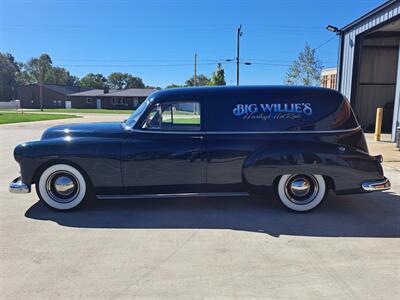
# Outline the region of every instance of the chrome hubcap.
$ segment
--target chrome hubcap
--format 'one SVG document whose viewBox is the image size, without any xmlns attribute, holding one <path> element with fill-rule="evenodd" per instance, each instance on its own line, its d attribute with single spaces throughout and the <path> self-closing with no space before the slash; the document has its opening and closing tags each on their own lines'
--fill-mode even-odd
<svg viewBox="0 0 400 300">
<path fill-rule="evenodd" d="M 308 175 L 297 174 L 289 177 L 285 184 L 285 193 L 288 199 L 292 202 L 296 204 L 303 205 L 307 204 L 313 201 L 316 197 L 318 193 L 319 189 L 318 182 L 314 176 Z"/>
<path fill-rule="evenodd" d="M 66 176 L 60 176 L 56 178 L 54 182 L 54 187 L 58 194 L 62 195 L 63 196 L 67 196 L 71 195 L 74 191 L 75 189 L 75 185 L 72 179 Z"/>
<path fill-rule="evenodd" d="M 72 201 L 76 198 L 79 193 L 79 183 L 76 177 L 72 174 L 66 171 L 57 171 L 49 176 L 46 183 L 46 189 L 49 196 L 55 201 L 61 203 L 67 203 Z"/>
<path fill-rule="evenodd" d="M 305 196 L 310 190 L 310 184 L 308 180 L 304 178 L 300 178 L 291 182 L 290 188 L 292 193 L 296 196 L 301 197 Z"/>
</svg>

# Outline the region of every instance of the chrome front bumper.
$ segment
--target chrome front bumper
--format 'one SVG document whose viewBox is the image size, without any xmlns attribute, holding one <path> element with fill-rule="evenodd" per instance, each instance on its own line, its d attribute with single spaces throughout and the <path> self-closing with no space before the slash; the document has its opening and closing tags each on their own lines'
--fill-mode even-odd
<svg viewBox="0 0 400 300">
<path fill-rule="evenodd" d="M 21 177 L 19 177 L 15 179 L 9 184 L 9 191 L 12 193 L 30 193 L 30 186 L 22 182 Z"/>
<path fill-rule="evenodd" d="M 385 177 L 384 179 L 376 181 L 373 181 L 363 182 L 361 186 L 362 190 L 368 192 L 373 191 L 386 190 L 390 189 L 391 185 L 390 180 Z"/>
</svg>

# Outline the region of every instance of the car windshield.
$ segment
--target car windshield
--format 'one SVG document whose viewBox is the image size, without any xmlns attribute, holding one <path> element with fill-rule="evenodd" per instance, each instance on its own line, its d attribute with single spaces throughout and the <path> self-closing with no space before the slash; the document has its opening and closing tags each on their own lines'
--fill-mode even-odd
<svg viewBox="0 0 400 300">
<path fill-rule="evenodd" d="M 130 127 L 132 128 L 136 123 L 142 114 L 146 109 L 151 101 L 151 99 L 146 99 L 131 115 L 125 122 L 124 124 L 128 127 Z"/>
</svg>

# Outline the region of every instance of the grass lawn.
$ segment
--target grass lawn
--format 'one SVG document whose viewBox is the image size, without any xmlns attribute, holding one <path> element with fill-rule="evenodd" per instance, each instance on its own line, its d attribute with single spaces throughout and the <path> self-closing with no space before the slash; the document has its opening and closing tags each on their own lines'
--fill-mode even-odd
<svg viewBox="0 0 400 300">
<path fill-rule="evenodd" d="M 79 116 L 69 115 L 58 114 L 26 113 L 22 113 L 24 114 L 13 112 L 0 112 L 0 124 L 16 123 L 23 122 L 30 122 L 37 121 L 50 120 L 63 119 L 72 118 L 76 118 Z"/>
<path fill-rule="evenodd" d="M 186 117 L 184 118 L 174 117 L 174 123 L 177 124 L 185 124 L 196 125 L 200 125 L 200 120 L 199 116 L 194 116 L 192 117 Z"/>
<path fill-rule="evenodd" d="M 173 123 L 176 124 L 197 125 L 201 124 L 200 123 L 200 114 L 194 114 L 191 112 L 189 112 L 178 110 L 173 113 Z M 163 122 L 167 122 L 165 123 L 171 122 L 171 112 L 165 111 L 164 112 L 162 116 L 163 116 Z"/>
<path fill-rule="evenodd" d="M 101 109 L 73 109 L 75 108 L 69 109 L 65 109 L 59 108 L 61 109 L 56 108 L 54 109 L 44 109 L 44 112 L 57 112 L 64 113 L 92 113 L 111 114 L 130 114 L 134 111 L 132 110 L 121 110 Z M 32 111 L 37 111 L 39 112 L 41 110 L 29 110 Z"/>
</svg>

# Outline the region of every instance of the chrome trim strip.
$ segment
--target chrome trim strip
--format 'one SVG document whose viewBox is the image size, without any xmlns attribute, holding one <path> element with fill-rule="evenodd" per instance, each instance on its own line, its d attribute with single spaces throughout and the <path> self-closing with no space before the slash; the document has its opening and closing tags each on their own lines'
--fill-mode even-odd
<svg viewBox="0 0 400 300">
<path fill-rule="evenodd" d="M 160 131 L 145 130 L 135 129 L 131 129 L 131 131 L 136 132 L 142 133 L 163 134 L 186 134 L 190 135 L 197 134 L 209 134 L 216 135 L 227 134 L 232 135 L 239 134 L 237 135 L 247 134 L 245 135 L 252 134 L 319 134 L 340 133 L 344 133 L 356 131 L 362 129 L 359 125 L 358 127 L 349 129 L 337 130 L 315 131 L 257 131 L 164 131 L 160 130 Z"/>
<path fill-rule="evenodd" d="M 206 134 L 315 134 L 336 133 L 341 133 L 352 132 L 360 129 L 360 125 L 359 127 L 349 129 L 337 130 L 316 131 L 264 131 L 236 131 L 238 132 L 232 131 L 207 131 Z"/>
<path fill-rule="evenodd" d="M 172 131 L 154 130 L 146 130 L 136 129 L 132 129 L 129 131 L 142 133 L 159 134 L 185 134 L 192 135 L 194 134 L 203 135 L 207 133 L 204 131 Z"/>
<path fill-rule="evenodd" d="M 361 186 L 362 190 L 369 192 L 373 191 L 386 190 L 390 189 L 391 188 L 391 184 L 388 178 L 385 177 L 383 180 L 381 180 L 370 182 L 363 182 Z"/>
<path fill-rule="evenodd" d="M 172 198 L 176 198 L 199 197 L 232 197 L 245 196 L 249 196 L 249 193 L 245 192 L 223 192 L 219 193 L 183 193 L 161 194 L 145 194 L 123 195 L 96 195 L 98 199 L 104 200 L 105 199 L 149 199 Z"/>
<path fill-rule="evenodd" d="M 30 193 L 30 186 L 22 182 L 20 177 L 19 177 L 15 179 L 9 184 L 9 192 L 14 193 L 20 194 L 21 193 Z"/>
</svg>

